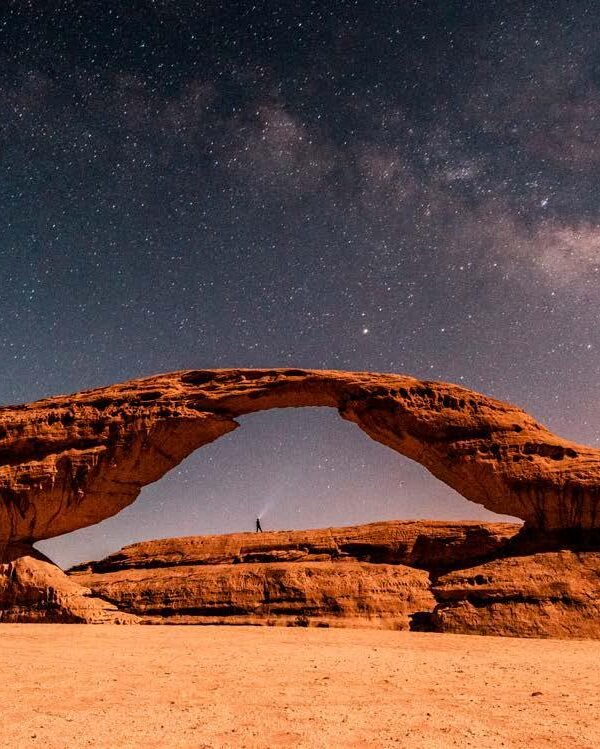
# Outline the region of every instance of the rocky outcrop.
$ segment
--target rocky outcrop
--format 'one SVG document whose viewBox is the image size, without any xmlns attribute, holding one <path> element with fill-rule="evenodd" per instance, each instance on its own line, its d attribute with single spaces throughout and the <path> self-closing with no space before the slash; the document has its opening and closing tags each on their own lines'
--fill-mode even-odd
<svg viewBox="0 0 600 749">
<path fill-rule="evenodd" d="M 399 629 L 422 628 L 435 606 L 428 573 L 495 556 L 520 529 L 516 524 L 452 523 L 421 521 L 389 521 L 353 527 L 165 539 L 130 545 L 101 561 L 79 565 L 70 571 L 71 579 L 92 590 L 93 594 L 114 603 L 119 609 L 139 616 L 144 623 L 308 624 L 382 627 Z"/>
<path fill-rule="evenodd" d="M 78 573 L 75 579 L 92 588 L 95 594 L 112 601 L 121 609 L 139 615 L 144 623 L 203 624 L 270 624 L 344 626 L 369 626 L 408 630 L 411 619 L 421 612 L 430 612 L 435 604 L 426 572 L 402 565 L 374 564 L 354 562 L 275 562 L 271 563 L 176 566 L 92 574 Z"/>
<path fill-rule="evenodd" d="M 421 381 L 401 375 L 290 369 L 241 370 L 237 369 L 177 372 L 14 407 L 0 408 L 0 545 L 28 544 L 91 525 L 115 514 L 135 500 L 143 486 L 160 478 L 191 452 L 239 426 L 234 418 L 256 411 L 279 407 L 324 406 L 336 408 L 342 417 L 354 422 L 374 439 L 419 462 L 463 496 L 496 512 L 523 518 L 528 527 L 546 532 L 561 529 L 596 529 L 600 524 L 600 450 L 571 443 L 554 435 L 520 409 L 455 385 Z"/>
<path fill-rule="evenodd" d="M 89 589 L 79 584 L 39 553 L 33 552 L 33 555 L 15 555 L 15 558 L 0 565 L 0 623 L 109 623 L 126 624 L 137 623 L 138 618 L 130 614 L 122 612 L 114 605 L 93 595 Z"/>
<path fill-rule="evenodd" d="M 600 638 L 600 552 L 576 552 L 565 550 L 522 556 L 515 556 L 496 560 L 466 569 L 454 571 L 440 578 L 432 588 L 438 602 L 433 617 L 433 626 L 437 631 L 454 633 L 534 637 Z"/>
<path fill-rule="evenodd" d="M 353 527 L 165 539 L 130 545 L 102 560 L 75 566 L 69 573 L 71 580 L 103 601 L 111 601 L 120 611 L 138 617 L 141 623 L 234 624 L 274 624 L 314 626 L 366 626 L 456 633 L 529 637 L 600 638 L 600 551 L 556 551 L 528 553 L 531 540 L 516 524 L 500 523 L 413 521 L 389 521 Z"/>
<path fill-rule="evenodd" d="M 496 556 L 520 530 L 521 526 L 511 523 L 485 523 L 474 521 L 451 522 L 439 521 L 384 521 L 365 525 L 309 530 L 295 530 L 170 538 L 133 544 L 99 561 L 89 562 L 73 567 L 70 574 L 120 572 L 132 569 L 147 569 L 176 566 L 253 564 L 261 563 L 351 561 L 374 563 L 401 564 L 438 573 Z"/>
<path fill-rule="evenodd" d="M 519 408 L 455 385 L 424 381 L 401 375 L 293 369 L 231 369 L 176 372 L 18 406 L 0 408 L 0 614 L 3 620 L 113 621 L 122 606 L 130 617 L 209 617 L 302 617 L 302 609 L 321 619 L 328 610 L 340 613 L 338 619 L 370 619 L 401 626 L 426 616 L 423 570 L 432 575 L 440 602 L 432 619 L 440 630 L 511 634 L 596 632 L 579 620 L 596 612 L 597 584 L 594 550 L 600 548 L 600 450 L 561 440 Z M 332 407 L 375 440 L 416 461 L 469 500 L 496 512 L 524 519 L 524 530 L 509 540 L 512 530 L 474 524 L 431 524 L 424 534 L 409 524 L 377 528 L 288 534 L 275 539 L 214 541 L 178 539 L 130 547 L 67 578 L 57 567 L 35 555 L 33 543 L 97 523 L 134 502 L 142 487 L 157 480 L 196 449 L 239 427 L 236 417 L 265 409 L 304 406 Z M 529 597 L 510 594 L 512 564 L 533 565 L 531 574 L 536 582 Z M 534 611 L 556 618 L 555 629 L 525 625 Z M 489 590 L 475 582 L 479 574 L 461 568 L 493 569 Z M 227 591 L 226 579 L 232 580 L 225 614 L 215 614 L 215 602 Z M 549 595 L 544 576 L 567 588 L 562 598 Z M 211 603 L 191 604 L 204 590 Z M 276 590 L 283 590 L 281 607 L 275 606 Z M 515 589 L 528 582 L 514 573 Z M 557 550 L 569 548 L 571 557 L 556 556 Z M 572 582 L 579 574 L 584 586 L 580 591 Z M 394 615 L 390 600 L 401 601 Z M 192 589 L 176 592 L 188 580 Z"/>
</svg>

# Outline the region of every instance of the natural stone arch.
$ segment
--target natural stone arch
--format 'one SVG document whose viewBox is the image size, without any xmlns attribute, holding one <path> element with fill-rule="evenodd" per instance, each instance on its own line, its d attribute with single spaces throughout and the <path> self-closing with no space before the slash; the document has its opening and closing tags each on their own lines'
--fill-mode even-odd
<svg viewBox="0 0 600 749">
<path fill-rule="evenodd" d="M 0 410 L 0 543 L 4 546 L 30 544 L 94 524 L 119 512 L 136 499 L 142 487 L 159 479 L 193 451 L 238 427 L 235 417 L 272 408 L 312 406 L 333 407 L 377 441 L 418 462 L 466 498 L 493 511 L 522 518 L 529 527 L 545 530 L 596 528 L 600 523 L 600 451 L 565 441 L 549 432 L 521 409 L 452 384 L 420 381 L 403 375 L 292 369 L 227 369 L 176 372 Z"/>
</svg>

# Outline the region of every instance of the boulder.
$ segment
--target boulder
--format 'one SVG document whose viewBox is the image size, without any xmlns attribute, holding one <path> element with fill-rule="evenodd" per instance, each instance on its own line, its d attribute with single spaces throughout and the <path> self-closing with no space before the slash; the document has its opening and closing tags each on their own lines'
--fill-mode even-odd
<svg viewBox="0 0 600 749">
<path fill-rule="evenodd" d="M 29 555 L 22 549 L 13 549 L 6 552 L 4 556 L 12 560 L 0 564 L 0 623 L 109 623 L 126 624 L 137 623 L 137 617 L 120 611 L 115 605 L 95 596 L 89 588 L 81 585 L 33 549 Z"/>
</svg>

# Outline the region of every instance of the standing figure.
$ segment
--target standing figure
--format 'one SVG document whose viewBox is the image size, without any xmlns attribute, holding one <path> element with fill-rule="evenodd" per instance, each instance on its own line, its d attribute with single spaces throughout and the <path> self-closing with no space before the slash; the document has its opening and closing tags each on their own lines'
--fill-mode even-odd
<svg viewBox="0 0 600 749">
<path fill-rule="evenodd" d="M 261 528 L 260 518 L 257 518 L 256 521 L 256 532 L 262 532 L 262 526 Z"/>
</svg>

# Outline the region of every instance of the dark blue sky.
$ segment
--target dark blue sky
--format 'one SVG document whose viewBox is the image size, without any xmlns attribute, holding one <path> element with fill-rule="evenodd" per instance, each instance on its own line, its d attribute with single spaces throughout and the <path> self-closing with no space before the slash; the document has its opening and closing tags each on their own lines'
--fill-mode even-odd
<svg viewBox="0 0 600 749">
<path fill-rule="evenodd" d="M 594 444 L 600 443 L 600 222 L 600 8 L 592 2 L 278 2 L 253 4 L 164 0 L 128 2 L 6 1 L 0 11 L 0 403 L 13 403 L 179 368 L 288 365 L 397 372 L 457 382 L 519 404 L 566 437 Z M 313 526 L 400 517 L 491 517 L 329 413 L 306 411 L 247 416 L 242 429 L 194 455 L 115 520 L 45 545 L 61 563 L 97 555 L 139 538 L 248 528 L 266 502 L 265 527 Z"/>
</svg>

